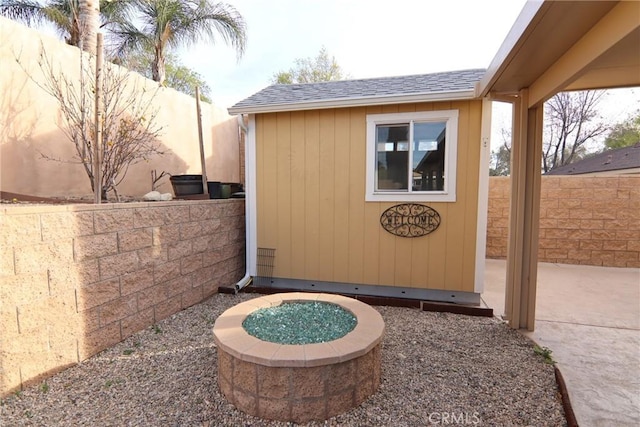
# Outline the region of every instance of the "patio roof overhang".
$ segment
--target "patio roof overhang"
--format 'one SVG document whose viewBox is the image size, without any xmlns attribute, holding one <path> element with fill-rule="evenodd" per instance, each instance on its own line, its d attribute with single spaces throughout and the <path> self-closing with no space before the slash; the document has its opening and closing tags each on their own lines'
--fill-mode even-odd
<svg viewBox="0 0 640 427">
<path fill-rule="evenodd" d="M 479 84 L 480 96 L 497 96 L 515 94 L 523 88 L 529 88 L 529 107 L 545 101 L 559 91 L 613 88 L 620 87 L 640 86 L 640 3 L 636 1 L 552 1 L 536 2 L 530 1 L 525 6 Z"/>
<path fill-rule="evenodd" d="M 512 102 L 513 108 L 511 194 L 505 305 L 505 314 L 512 328 L 534 330 L 537 277 L 537 258 L 540 200 L 543 111 L 544 102 L 560 91 L 640 86 L 640 1 L 550 1 L 541 2 L 528 1 L 477 88 L 481 96 L 491 99 Z"/>
</svg>

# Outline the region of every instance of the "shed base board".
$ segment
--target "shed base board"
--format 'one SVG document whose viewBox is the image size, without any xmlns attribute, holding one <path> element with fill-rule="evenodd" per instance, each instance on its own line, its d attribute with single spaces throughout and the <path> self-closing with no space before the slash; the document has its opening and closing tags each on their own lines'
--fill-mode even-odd
<svg viewBox="0 0 640 427">
<path fill-rule="evenodd" d="M 433 289 L 425 289 L 389 286 L 355 284 L 294 279 L 282 278 L 271 278 L 258 276 L 253 278 L 253 285 L 264 288 L 280 289 L 335 293 L 349 295 L 359 295 L 394 298 L 410 299 L 424 301 L 430 301 L 443 302 L 468 305 L 481 305 L 480 294 L 474 292 L 452 291 Z"/>
</svg>

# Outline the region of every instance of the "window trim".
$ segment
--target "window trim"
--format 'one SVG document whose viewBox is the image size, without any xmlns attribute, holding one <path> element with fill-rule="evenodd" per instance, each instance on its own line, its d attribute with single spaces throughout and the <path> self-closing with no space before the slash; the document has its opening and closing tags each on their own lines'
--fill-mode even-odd
<svg viewBox="0 0 640 427">
<path fill-rule="evenodd" d="M 429 202 L 456 202 L 457 155 L 458 135 L 458 110 L 439 110 L 433 111 L 381 114 L 370 114 L 366 116 L 366 187 L 365 202 L 399 202 L 406 201 Z M 413 121 L 432 122 L 441 121 L 446 123 L 445 165 L 444 190 L 440 191 L 417 192 L 409 191 L 396 192 L 390 191 L 375 191 L 376 169 L 376 125 L 408 123 Z M 413 126 L 409 132 L 413 135 Z"/>
</svg>

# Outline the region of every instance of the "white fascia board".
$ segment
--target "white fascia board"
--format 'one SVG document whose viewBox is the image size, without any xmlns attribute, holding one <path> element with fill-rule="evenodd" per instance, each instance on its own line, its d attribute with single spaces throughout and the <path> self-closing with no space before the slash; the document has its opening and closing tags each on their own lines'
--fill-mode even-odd
<svg viewBox="0 0 640 427">
<path fill-rule="evenodd" d="M 246 226 L 246 260 L 247 264 L 246 268 L 250 276 L 255 277 L 257 274 L 257 196 L 256 192 L 257 188 L 257 181 L 256 138 L 256 124 L 254 115 L 249 115 L 248 131 L 245 148 L 245 180 L 246 194 L 245 198 Z"/>
<path fill-rule="evenodd" d="M 228 109 L 229 114 L 253 114 L 277 112 L 310 110 L 336 108 L 394 104 L 422 102 L 454 101 L 459 100 L 468 100 L 477 98 L 475 89 L 468 90 L 422 93 L 406 95 L 393 95 L 331 99 L 289 103 L 262 105 L 232 108 Z"/>
<path fill-rule="evenodd" d="M 477 215 L 475 267 L 474 292 L 481 293 L 484 291 L 484 285 L 486 249 L 486 240 L 488 213 L 489 171 L 491 139 L 492 107 L 491 99 L 485 98 L 482 102 L 481 132 L 480 149 L 480 160 L 478 182 L 478 198 Z"/>
</svg>

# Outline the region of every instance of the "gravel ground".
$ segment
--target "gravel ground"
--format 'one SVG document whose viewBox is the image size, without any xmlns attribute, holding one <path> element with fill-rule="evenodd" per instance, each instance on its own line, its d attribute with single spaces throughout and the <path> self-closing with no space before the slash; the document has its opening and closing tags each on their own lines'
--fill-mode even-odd
<svg viewBox="0 0 640 427">
<path fill-rule="evenodd" d="M 325 422 L 308 425 L 353 426 L 395 426 L 464 425 L 509 426 L 562 426 L 566 424 L 551 365 L 545 364 L 541 356 L 535 354 L 530 341 L 497 319 L 424 312 L 408 308 L 376 307 L 385 319 L 386 329 L 382 351 L 382 383 L 377 393 L 359 407 Z M 37 385 L 0 401 L 0 426 L 279 426 L 288 424 L 262 420 L 246 415 L 227 403 L 217 387 L 216 350 L 212 337 L 212 327 L 216 317 L 229 307 L 258 295 L 250 294 L 230 295 L 218 294 L 204 302 L 179 313 L 129 338 L 125 341 Z"/>
</svg>

